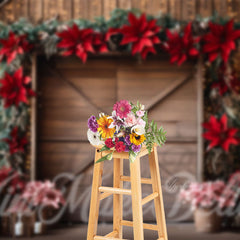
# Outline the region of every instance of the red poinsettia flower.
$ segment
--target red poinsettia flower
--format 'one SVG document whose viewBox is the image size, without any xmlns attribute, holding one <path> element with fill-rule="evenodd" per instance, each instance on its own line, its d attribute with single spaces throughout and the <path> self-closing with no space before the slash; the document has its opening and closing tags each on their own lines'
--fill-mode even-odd
<svg viewBox="0 0 240 240">
<path fill-rule="evenodd" d="M 217 82 L 214 82 L 211 86 L 211 88 L 214 88 L 218 89 L 219 95 L 222 96 L 228 91 L 228 87 L 226 83 L 225 82 L 224 78 L 222 77 L 223 78 L 219 78 Z"/>
<path fill-rule="evenodd" d="M 226 63 L 232 50 L 236 48 L 235 40 L 240 37 L 240 30 L 234 30 L 233 27 L 234 22 L 231 20 L 225 25 L 215 24 L 211 22 L 209 24 L 210 29 L 210 33 L 207 33 L 203 38 L 205 43 L 203 47 L 203 52 L 208 53 L 209 59 L 210 62 L 214 61 L 219 55 L 220 54 L 224 62 Z"/>
<path fill-rule="evenodd" d="M 94 33 L 93 39 L 93 43 L 95 51 L 99 53 L 104 53 L 108 52 L 107 39 L 107 38 L 106 34 L 98 33 Z"/>
<path fill-rule="evenodd" d="M 23 54 L 28 51 L 31 50 L 32 46 L 27 40 L 27 36 L 25 35 L 20 36 L 16 36 L 13 32 L 9 32 L 9 35 L 7 39 L 0 39 L 1 46 L 0 53 L 0 59 L 1 61 L 4 57 L 7 59 L 7 63 L 9 64 L 15 59 L 18 54 Z"/>
<path fill-rule="evenodd" d="M 207 131 L 202 135 L 205 139 L 210 141 L 210 146 L 209 144 L 208 148 L 211 149 L 214 147 L 218 146 L 222 147 L 225 151 L 228 151 L 231 144 L 236 145 L 240 144 L 236 137 L 236 133 L 238 132 L 238 128 L 228 128 L 227 123 L 227 117 L 225 113 L 221 118 L 219 121 L 215 116 L 211 116 L 209 122 L 204 122 L 203 126 Z"/>
<path fill-rule="evenodd" d="M 218 81 L 213 83 L 211 86 L 211 88 L 215 88 L 218 89 L 219 95 L 222 96 L 227 92 L 229 88 L 228 89 L 228 85 L 227 85 L 225 80 L 226 76 L 226 70 L 227 70 L 225 65 L 223 65 L 219 68 L 218 77 Z"/>
<path fill-rule="evenodd" d="M 128 19 L 130 25 L 125 25 L 118 31 L 111 29 L 112 33 L 116 32 L 114 33 L 120 32 L 123 36 L 123 38 L 120 44 L 123 45 L 127 44 L 132 43 L 131 50 L 132 50 L 132 54 L 135 55 L 136 53 L 140 53 L 143 59 L 145 59 L 148 53 L 151 52 L 155 54 L 156 52 L 154 45 L 160 43 L 160 39 L 155 35 L 160 32 L 160 27 L 156 25 L 156 20 L 153 20 L 147 21 L 145 14 L 142 14 L 140 18 L 137 18 L 134 14 L 130 13 L 129 12 Z"/>
<path fill-rule="evenodd" d="M 26 136 L 20 137 L 19 135 L 19 131 L 18 127 L 14 127 L 11 132 L 10 136 L 11 138 L 4 139 L 5 142 L 8 143 L 9 147 L 9 150 L 11 154 L 19 153 L 20 152 L 24 152 L 25 147 L 28 143 Z"/>
<path fill-rule="evenodd" d="M 85 29 L 79 29 L 79 28 L 75 23 L 72 27 L 68 27 L 68 29 L 63 31 L 59 33 L 57 33 L 58 37 L 61 39 L 57 46 L 60 48 L 65 49 L 63 52 L 63 56 L 67 56 L 74 55 L 74 54 L 80 58 L 84 63 L 86 62 L 88 53 L 90 52 L 94 53 L 93 42 L 93 30 L 89 28 Z"/>
<path fill-rule="evenodd" d="M 185 27 L 183 36 L 180 36 L 180 34 L 176 32 L 174 33 L 170 32 L 167 28 L 166 33 L 168 39 L 166 47 L 167 51 L 169 52 L 171 57 L 170 62 L 173 63 L 177 62 L 179 66 L 180 65 L 187 60 L 188 57 L 195 57 L 199 55 L 199 51 L 197 50 L 196 45 L 200 40 L 200 38 L 198 37 L 193 37 L 192 32 L 192 24 L 190 23 Z"/>
<path fill-rule="evenodd" d="M 27 104 L 28 103 L 28 99 L 26 99 L 30 96 L 35 96 L 35 94 L 33 90 L 28 86 L 31 80 L 31 78 L 23 75 L 23 70 L 24 69 L 20 68 L 12 75 L 5 73 L 5 77 L 2 79 L 0 79 L 1 86 L 0 89 L 0 96 L 5 99 L 5 108 L 6 108 L 12 105 L 16 105 L 17 106 L 22 102 Z"/>
</svg>

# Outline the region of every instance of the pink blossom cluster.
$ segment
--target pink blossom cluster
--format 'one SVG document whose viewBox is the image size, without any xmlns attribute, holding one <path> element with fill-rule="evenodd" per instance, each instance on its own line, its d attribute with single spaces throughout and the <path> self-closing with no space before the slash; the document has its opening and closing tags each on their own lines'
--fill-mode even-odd
<svg viewBox="0 0 240 240">
<path fill-rule="evenodd" d="M 191 206 L 193 210 L 197 208 L 198 207 L 207 208 L 211 208 L 217 205 L 218 205 L 219 199 L 220 199 L 225 188 L 225 183 L 222 181 L 216 181 L 214 182 L 193 183 L 191 183 L 186 189 L 182 189 L 180 192 L 180 196 L 179 194 L 181 200 L 186 202 L 190 202 Z"/>
<path fill-rule="evenodd" d="M 26 201 L 29 204 L 35 207 L 42 205 L 43 206 L 50 206 L 56 209 L 58 209 L 61 204 L 65 204 L 65 201 L 61 192 L 62 191 L 57 190 L 54 183 L 47 181 L 43 182 L 39 181 L 32 181 L 27 184 L 25 189 L 22 195 L 22 199 Z"/>
</svg>

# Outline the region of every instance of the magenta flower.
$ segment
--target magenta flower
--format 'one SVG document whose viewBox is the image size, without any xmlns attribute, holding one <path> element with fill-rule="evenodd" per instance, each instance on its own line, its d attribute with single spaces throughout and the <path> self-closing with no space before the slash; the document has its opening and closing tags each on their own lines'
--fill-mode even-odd
<svg viewBox="0 0 240 240">
<path fill-rule="evenodd" d="M 116 112 L 116 115 L 120 117 L 121 118 L 126 118 L 128 113 L 130 113 L 131 109 L 131 106 L 127 100 L 121 100 L 115 104 L 113 108 L 113 110 L 117 111 Z"/>
<path fill-rule="evenodd" d="M 134 145 L 133 143 L 132 148 L 132 149 L 135 153 L 140 151 L 141 147 L 141 145 Z"/>
</svg>

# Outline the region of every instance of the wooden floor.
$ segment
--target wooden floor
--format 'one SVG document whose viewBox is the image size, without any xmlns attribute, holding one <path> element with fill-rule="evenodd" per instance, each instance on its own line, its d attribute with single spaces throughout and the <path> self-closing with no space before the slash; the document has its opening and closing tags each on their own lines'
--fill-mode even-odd
<svg viewBox="0 0 240 240">
<path fill-rule="evenodd" d="M 170 224 L 166 227 L 168 227 L 169 240 L 240 240 L 240 232 L 223 232 L 216 234 L 204 234 L 196 233 L 192 224 Z M 73 225 L 75 226 L 64 227 L 57 229 L 49 231 L 47 235 L 38 237 L 34 237 L 33 240 L 86 240 L 87 225 Z M 100 224 L 99 227 L 99 235 L 103 235 L 111 231 L 112 227 L 110 224 Z M 145 240 L 156 240 L 157 236 L 155 232 L 149 231 L 145 231 Z M 125 239 L 133 239 L 132 237 L 131 228 L 125 228 L 124 230 L 126 234 L 124 236 Z M 0 237 L 0 239 L 6 240 L 6 237 Z M 29 240 L 31 239 L 24 238 L 24 240 Z"/>
</svg>

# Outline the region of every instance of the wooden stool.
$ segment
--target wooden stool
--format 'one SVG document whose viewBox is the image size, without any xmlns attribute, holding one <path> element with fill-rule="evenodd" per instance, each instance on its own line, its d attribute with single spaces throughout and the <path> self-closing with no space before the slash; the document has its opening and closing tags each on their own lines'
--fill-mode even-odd
<svg viewBox="0 0 240 240">
<path fill-rule="evenodd" d="M 122 153 L 114 152 L 113 155 L 114 166 L 113 183 L 113 188 L 109 187 L 102 187 L 103 161 L 94 165 L 91 201 L 88 226 L 87 240 L 91 240 L 122 239 L 122 226 L 129 226 L 134 228 L 134 240 L 144 240 L 144 229 L 148 229 L 158 231 L 158 240 L 167 240 L 167 233 L 161 185 L 156 145 L 149 156 L 149 161 L 151 176 L 151 178 L 141 178 L 140 165 L 140 157 L 148 154 L 147 150 L 144 146 L 136 159 L 135 159 L 134 163 L 130 163 L 130 177 L 126 176 L 123 176 L 123 159 L 129 159 L 128 153 L 124 152 Z M 105 236 L 97 236 L 97 230 L 100 200 L 104 199 L 113 194 L 113 231 Z M 142 206 L 153 199 L 154 201 L 157 225 L 148 224 L 144 224 L 143 221 Z M 123 205 L 123 200 L 122 196 L 123 194 L 132 196 L 132 205 L 133 221 L 127 221 L 122 219 Z M 153 193 L 142 199 L 141 183 L 146 184 L 152 184 Z M 103 156 L 111 152 L 107 151 L 99 152 L 96 148 L 95 158 L 95 162 Z M 123 181 L 131 182 L 131 189 L 123 189 Z"/>
</svg>

